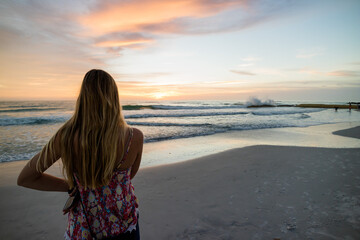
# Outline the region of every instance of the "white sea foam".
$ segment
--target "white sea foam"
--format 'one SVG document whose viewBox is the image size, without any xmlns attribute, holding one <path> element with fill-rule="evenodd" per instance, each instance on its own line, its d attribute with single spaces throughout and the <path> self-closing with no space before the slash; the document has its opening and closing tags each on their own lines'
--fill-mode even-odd
<svg viewBox="0 0 360 240">
<path fill-rule="evenodd" d="M 288 103 L 276 103 L 272 100 L 261 100 L 257 98 L 251 98 L 246 103 L 236 102 L 208 102 L 204 101 L 192 102 L 140 102 L 124 105 L 123 112 L 128 123 L 140 129 L 144 134 L 145 142 L 164 141 L 179 138 L 188 138 L 232 131 L 258 129 L 308 126 L 329 123 L 356 121 L 360 121 L 360 113 L 355 111 L 350 114 L 347 110 L 319 109 L 288 107 L 279 107 Z M 0 102 L 0 162 L 7 161 L 21 160 L 40 150 L 64 122 L 70 118 L 74 110 L 75 102 Z M 270 105 L 276 107 L 258 107 L 263 105 Z M 254 108 L 246 108 L 249 106 L 258 106 Z"/>
<path fill-rule="evenodd" d="M 274 100 L 269 99 L 265 100 L 261 100 L 255 97 L 250 97 L 246 102 L 244 105 L 248 107 L 251 106 L 260 106 L 267 105 L 276 106 L 276 104 Z"/>
</svg>

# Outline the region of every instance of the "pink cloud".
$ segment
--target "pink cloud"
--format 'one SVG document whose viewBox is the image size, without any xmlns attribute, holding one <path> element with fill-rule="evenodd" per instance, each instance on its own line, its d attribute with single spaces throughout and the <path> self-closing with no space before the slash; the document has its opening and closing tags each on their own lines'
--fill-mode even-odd
<svg viewBox="0 0 360 240">
<path fill-rule="evenodd" d="M 231 72 L 242 75 L 247 75 L 252 76 L 257 75 L 251 72 L 245 71 L 231 70 L 230 69 Z"/>
<path fill-rule="evenodd" d="M 90 13 L 79 17 L 79 22 L 90 29 L 92 34 L 99 35 L 117 31 L 138 31 L 142 30 L 142 27 L 155 29 L 155 24 L 159 24 L 160 29 L 168 29 L 173 30 L 178 28 L 173 24 L 167 24 L 175 19 L 186 18 L 202 18 L 214 15 L 226 9 L 243 5 L 245 1 L 219 1 L 191 0 L 187 1 L 179 0 L 174 0 L 170 1 L 164 0 L 155 0 L 151 1 L 147 0 L 137 0 L 135 1 L 123 1 L 115 3 L 111 1 L 99 1 Z"/>
<path fill-rule="evenodd" d="M 339 71 L 334 71 L 327 73 L 327 75 L 332 76 L 351 77 L 359 76 L 360 75 L 359 71 L 342 70 L 337 70 Z"/>
</svg>

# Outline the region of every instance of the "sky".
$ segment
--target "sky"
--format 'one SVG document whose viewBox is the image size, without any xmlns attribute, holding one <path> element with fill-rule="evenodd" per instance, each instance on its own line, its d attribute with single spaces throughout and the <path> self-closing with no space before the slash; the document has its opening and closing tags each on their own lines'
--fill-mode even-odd
<svg viewBox="0 0 360 240">
<path fill-rule="evenodd" d="M 293 0 L 124 0 L 120 1 L 106 0 L 53 1 L 49 0 L 1 0 L 0 5 L 0 100 L 59 100 L 76 99 L 84 74 L 92 68 L 102 69 L 110 73 L 116 80 L 121 100 L 245 100 L 252 96 L 263 99 L 309 101 L 360 101 L 360 1 L 356 0 Z"/>
</svg>

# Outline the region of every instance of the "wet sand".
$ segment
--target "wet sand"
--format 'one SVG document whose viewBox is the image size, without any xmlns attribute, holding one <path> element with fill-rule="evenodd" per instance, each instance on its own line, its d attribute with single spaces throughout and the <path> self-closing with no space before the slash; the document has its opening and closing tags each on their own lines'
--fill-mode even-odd
<svg viewBox="0 0 360 240">
<path fill-rule="evenodd" d="M 360 239 L 360 148 L 318 148 L 312 147 L 259 145 L 233 149 L 184 162 L 155 167 L 142 168 L 133 182 L 140 204 L 140 219 L 141 237 L 146 240 L 159 239 L 271 239 L 275 238 L 286 239 Z M 0 239 L 62 239 L 66 224 L 66 216 L 62 216 L 61 209 L 67 197 L 64 193 L 34 191 L 16 186 L 16 178 L 25 161 L 0 164 L 0 204 L 1 208 L 0 223 Z M 59 165 L 54 165 L 49 171 L 59 176 Z M 342 135 L 353 134 L 345 131 Z"/>
<path fill-rule="evenodd" d="M 341 136 L 356 138 L 360 139 L 360 126 L 357 126 L 357 127 L 341 130 L 333 132 L 333 134 Z"/>
</svg>

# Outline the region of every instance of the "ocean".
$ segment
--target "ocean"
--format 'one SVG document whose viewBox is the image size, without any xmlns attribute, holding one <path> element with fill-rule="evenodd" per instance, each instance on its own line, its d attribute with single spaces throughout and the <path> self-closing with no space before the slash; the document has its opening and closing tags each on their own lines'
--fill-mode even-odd
<svg viewBox="0 0 360 240">
<path fill-rule="evenodd" d="M 360 121 L 360 112 L 341 108 L 337 111 L 332 109 L 294 107 L 299 102 L 261 101 L 257 98 L 242 102 L 234 101 L 174 101 L 170 102 L 160 101 L 122 102 L 124 116 L 128 124 L 140 129 L 144 134 L 145 143 L 164 141 L 181 138 L 190 138 L 234 131 L 258 129 L 294 127 L 302 127 L 333 123 Z M 29 159 L 40 150 L 63 123 L 71 117 L 75 106 L 75 101 L 1 101 L 0 106 L 0 162 L 16 161 Z M 262 107 L 248 108 L 255 105 L 272 105 L 275 107 Z M 345 104 L 345 103 L 331 103 L 330 104 Z"/>
</svg>

